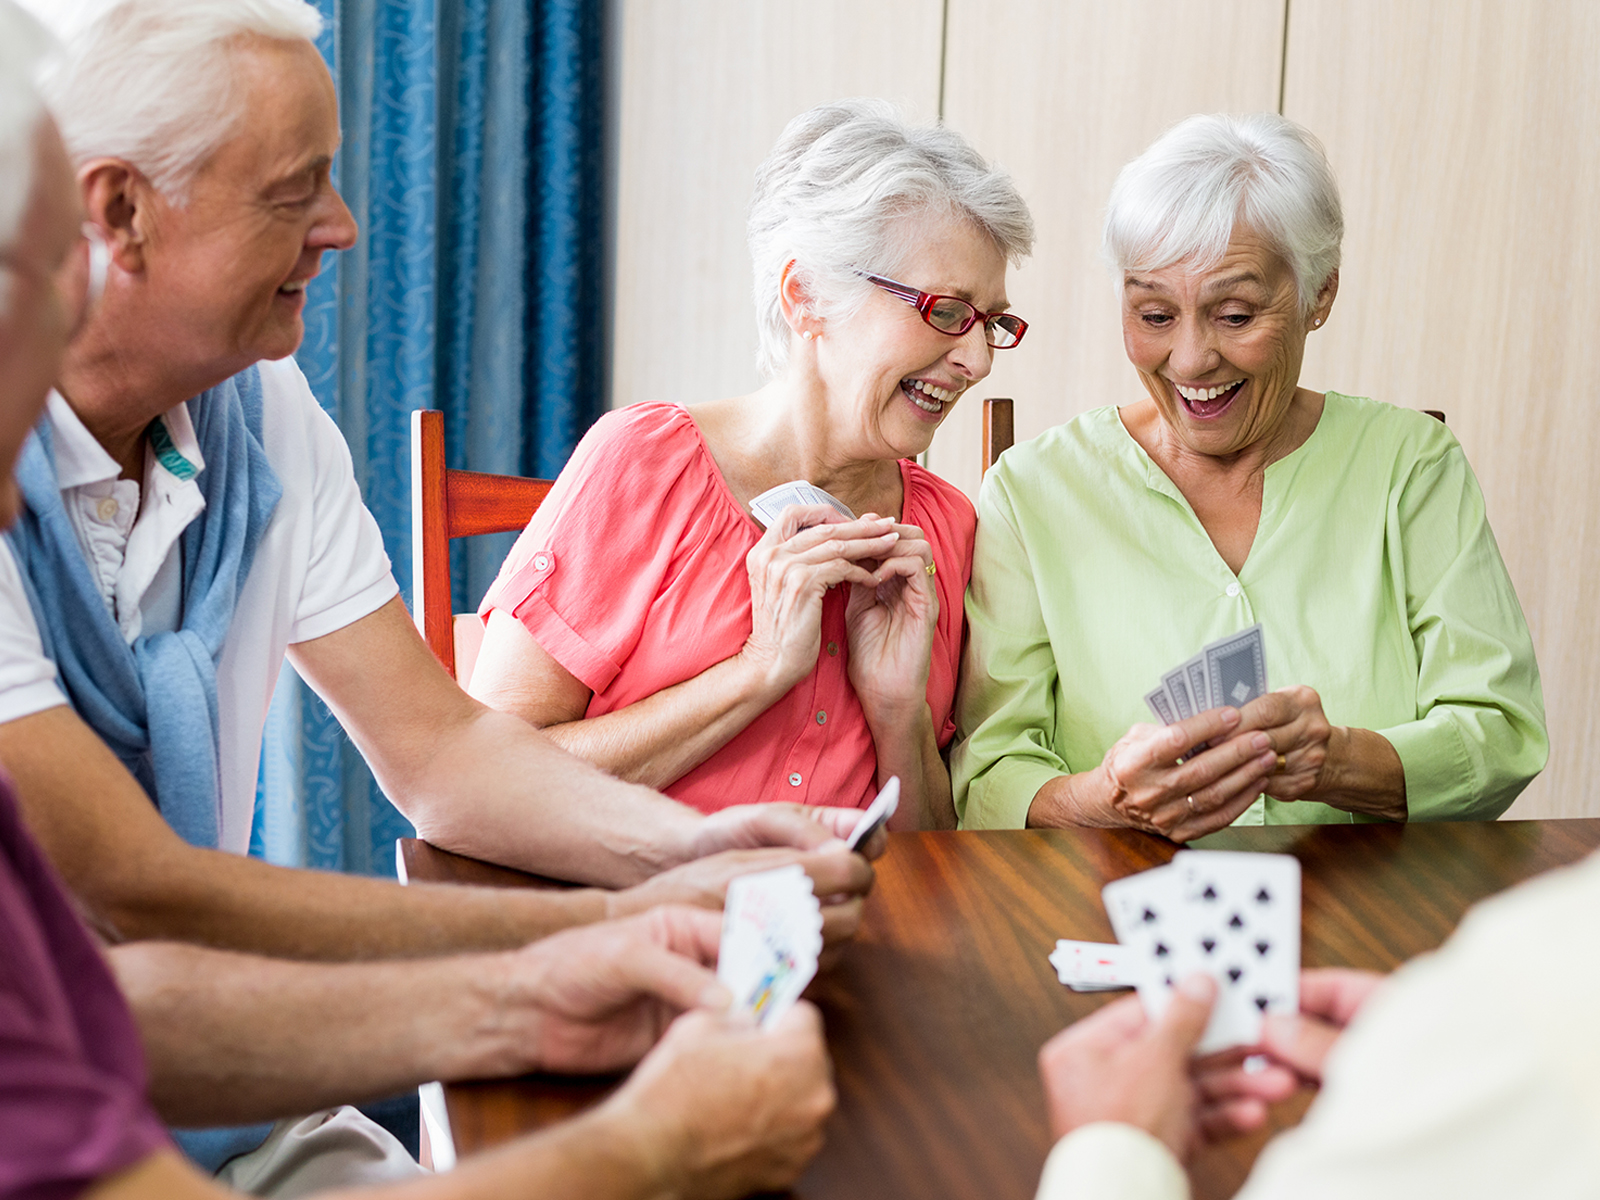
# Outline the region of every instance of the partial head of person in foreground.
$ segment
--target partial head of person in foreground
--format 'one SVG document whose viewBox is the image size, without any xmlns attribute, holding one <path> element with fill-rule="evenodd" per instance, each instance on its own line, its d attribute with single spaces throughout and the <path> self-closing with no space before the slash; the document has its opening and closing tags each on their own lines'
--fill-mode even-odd
<svg viewBox="0 0 1600 1200">
<path fill-rule="evenodd" d="M 331 183 L 330 168 L 340 137 L 334 84 L 312 40 L 323 27 L 318 11 L 302 0 L 115 0 L 59 8 L 51 14 L 64 48 L 40 82 L 77 172 L 89 219 L 102 229 L 113 256 L 102 328 L 89 330 L 73 368 L 81 374 L 118 357 L 125 346 L 160 340 L 165 383 L 186 398 L 260 360 L 288 356 L 302 341 L 305 285 L 317 274 L 323 250 L 348 248 L 357 237 L 354 221 Z M 75 401 L 70 373 L 63 390 Z M 80 380 L 79 392 L 96 390 Z"/>
<path fill-rule="evenodd" d="M 1104 230 L 1104 253 L 1119 275 L 1123 272 L 1149 272 L 1184 263 L 1199 271 L 1219 263 L 1240 226 L 1254 232 L 1288 263 L 1295 278 L 1300 306 L 1307 314 L 1315 307 L 1318 295 L 1339 267 L 1344 222 L 1337 184 L 1320 141 L 1302 126 L 1273 112 L 1244 115 L 1210 114 L 1191 116 L 1170 128 L 1119 173 L 1110 196 Z"/>
<path fill-rule="evenodd" d="M 748 226 L 759 337 L 758 366 L 768 378 L 780 374 L 788 361 L 791 330 L 783 311 L 781 292 L 790 263 L 806 286 L 818 315 L 839 321 L 853 315 L 873 288 L 862 272 L 893 277 L 930 233 L 954 226 L 980 231 L 1013 267 L 1031 252 L 1035 233 L 1028 207 L 1007 173 L 985 161 L 960 134 L 942 124 L 912 125 L 884 100 L 852 99 L 818 106 L 791 120 L 757 173 Z"/>
<path fill-rule="evenodd" d="M 72 175 L 61 140 L 31 80 L 50 47 L 49 35 L 30 17 L 6 0 L 0 0 L 0 365 L 0 526 L 9 525 L 19 512 L 20 499 L 11 472 L 27 434 L 41 412 L 63 354 L 87 307 L 89 270 Z"/>
</svg>

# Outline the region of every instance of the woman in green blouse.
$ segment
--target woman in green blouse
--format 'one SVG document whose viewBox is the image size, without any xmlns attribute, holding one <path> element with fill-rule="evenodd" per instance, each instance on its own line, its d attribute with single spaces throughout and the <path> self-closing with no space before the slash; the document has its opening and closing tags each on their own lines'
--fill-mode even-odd
<svg viewBox="0 0 1600 1200">
<path fill-rule="evenodd" d="M 963 827 L 1134 826 L 1184 841 L 1229 824 L 1487 818 L 1501 814 L 1544 764 L 1548 749 L 1539 677 L 1529 633 L 1487 521 L 1480 489 L 1459 445 L 1443 424 L 1417 411 L 1299 386 L 1305 338 L 1325 323 L 1337 293 L 1342 219 L 1336 184 L 1318 142 L 1292 121 L 1271 115 L 1191 117 L 1165 134 L 1118 176 L 1107 215 L 1105 245 L 1120 274 L 1124 345 L 1149 398 L 1129 406 L 1094 409 L 1006 453 L 984 481 L 968 610 L 970 635 L 951 775 Z M 1236 709 L 1218 708 L 1165 728 L 1145 723 L 1144 691 L 1209 641 L 1261 622 L 1271 681 L 1285 686 Z"/>
</svg>

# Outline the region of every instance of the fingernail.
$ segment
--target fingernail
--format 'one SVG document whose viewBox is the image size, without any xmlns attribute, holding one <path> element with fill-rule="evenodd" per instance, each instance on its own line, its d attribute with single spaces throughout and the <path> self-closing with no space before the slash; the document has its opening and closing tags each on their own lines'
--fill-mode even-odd
<svg viewBox="0 0 1600 1200">
<path fill-rule="evenodd" d="M 1237 723 L 1240 719 L 1240 715 L 1239 710 L 1230 706 L 1223 710 L 1222 718 L 1225 724 L 1232 724 Z"/>
<path fill-rule="evenodd" d="M 1180 982 L 1177 989 L 1183 995 L 1191 1000 L 1204 1001 L 1210 1000 L 1215 995 L 1215 985 L 1213 980 L 1208 976 L 1202 973 L 1197 973 L 1187 977 Z"/>
<path fill-rule="evenodd" d="M 733 997 L 731 992 L 726 986 L 719 982 L 713 982 L 704 989 L 699 998 L 700 1007 L 716 1011 L 724 1011 L 730 1007 Z"/>
<path fill-rule="evenodd" d="M 1258 751 L 1270 749 L 1271 745 L 1270 738 L 1264 732 L 1258 732 L 1252 738 L 1251 742 L 1252 748 Z"/>
</svg>

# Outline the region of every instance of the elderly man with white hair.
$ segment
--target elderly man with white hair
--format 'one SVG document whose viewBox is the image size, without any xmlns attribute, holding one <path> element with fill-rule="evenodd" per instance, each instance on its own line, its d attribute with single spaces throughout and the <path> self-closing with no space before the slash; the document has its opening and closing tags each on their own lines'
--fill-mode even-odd
<svg viewBox="0 0 1600 1200">
<path fill-rule="evenodd" d="M 338 431 L 318 406 L 289 355 L 301 340 L 304 291 L 324 251 L 349 247 L 358 232 L 328 173 L 340 137 L 332 82 L 311 41 L 321 18 L 301 0 L 123 0 L 73 35 L 46 83 L 92 221 L 110 249 L 104 298 L 73 345 L 20 469 L 28 508 L 0 553 L 0 755 L 13 771 L 29 822 L 95 917 L 121 937 L 163 936 L 306 958 L 376 957 L 515 945 L 551 929 L 676 898 L 715 903 L 731 875 L 802 856 L 822 895 L 857 897 L 870 885 L 870 867 L 839 844 L 859 814 L 752 805 L 707 819 L 642 787 L 623 784 L 557 750 L 524 723 L 469 701 L 431 657 L 409 621 Z M 399 888 L 369 880 L 277 868 L 230 853 L 247 849 L 264 715 L 285 653 L 336 712 L 393 799 L 433 842 L 558 877 L 613 887 L 639 884 L 668 867 L 681 869 L 617 896 L 586 891 L 556 895 Z M 833 908 L 832 933 L 852 927 L 859 900 Z"/>
<path fill-rule="evenodd" d="M 734 1195 L 789 1183 L 815 1149 L 833 1098 L 816 1011 L 803 1003 L 769 1031 L 723 1015 L 727 994 L 711 973 L 720 921 L 702 910 L 658 908 L 641 917 L 566 931 L 520 951 L 387 963 L 309 964 L 147 941 L 111 949 L 115 980 L 55 872 L 25 827 L 10 779 L 0 773 L 0 1195 L 175 1197 L 223 1194 L 176 1154 L 161 1121 L 252 1119 L 349 1095 L 376 1095 L 429 1078 L 546 1070 L 595 1072 L 643 1062 L 611 1100 L 588 1114 L 463 1168 L 447 1182 L 412 1181 L 415 1195 Z M 16 520 L 22 505 L 11 470 L 100 283 L 79 231 L 81 210 L 65 148 L 26 80 L 42 31 L 0 0 L 0 528 Z M 261 1194 L 303 1195 L 341 1181 L 419 1174 L 398 1148 L 346 1110 L 279 1126 L 266 1146 L 229 1164 L 226 1177 Z"/>
</svg>

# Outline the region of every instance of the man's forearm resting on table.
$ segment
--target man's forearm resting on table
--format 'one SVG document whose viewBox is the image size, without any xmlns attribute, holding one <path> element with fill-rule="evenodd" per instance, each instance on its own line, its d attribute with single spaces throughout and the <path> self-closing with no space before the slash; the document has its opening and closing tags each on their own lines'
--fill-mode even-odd
<svg viewBox="0 0 1600 1200">
<path fill-rule="evenodd" d="M 630 885 L 690 858 L 698 813 L 645 788 L 623 783 L 560 749 L 522 720 L 489 709 L 466 696 L 432 657 L 397 599 L 376 612 L 328 636 L 290 647 L 291 662 L 328 703 L 365 756 L 383 788 L 427 840 L 454 851 L 559 878 L 614 887 Z"/>
<path fill-rule="evenodd" d="M 399 1093 L 434 1079 L 496 1078 L 536 1069 L 541 1015 L 534 1006 L 505 1003 L 509 965 L 500 955 L 467 955 L 416 962 L 341 964 L 298 963 L 168 943 L 150 942 L 110 949 L 109 960 L 137 1018 L 151 1073 L 151 1099 L 167 1122 L 178 1126 L 246 1123 Z M 334 1037 L 323 1018 L 339 1026 Z"/>
</svg>

